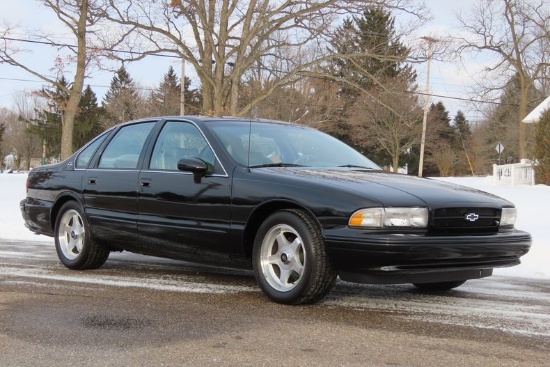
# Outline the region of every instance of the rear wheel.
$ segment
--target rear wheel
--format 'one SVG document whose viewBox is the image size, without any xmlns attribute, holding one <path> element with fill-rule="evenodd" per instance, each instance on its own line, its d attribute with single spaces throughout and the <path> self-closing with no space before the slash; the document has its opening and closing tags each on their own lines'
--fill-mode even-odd
<svg viewBox="0 0 550 367">
<path fill-rule="evenodd" d="M 291 304 L 298 304 L 313 303 L 324 297 L 331 290 L 336 278 L 336 273 L 333 271 L 327 255 L 324 242 L 318 225 L 303 210 L 283 210 L 273 214 L 264 221 L 260 227 L 256 236 L 253 251 L 253 264 L 257 280 L 263 292 L 270 298 L 278 303 Z"/>
<path fill-rule="evenodd" d="M 433 283 L 414 283 L 413 285 L 422 290 L 433 291 L 446 291 L 460 286 L 466 282 L 466 280 L 462 280 L 460 281 L 439 282 Z"/>
<path fill-rule="evenodd" d="M 105 263 L 109 255 L 109 249 L 95 242 L 91 238 L 89 227 L 79 204 L 73 201 L 69 201 L 62 206 L 57 217 L 55 227 L 55 243 L 58 256 L 61 262 L 68 268 L 78 270 L 93 269 L 98 268 Z"/>
</svg>

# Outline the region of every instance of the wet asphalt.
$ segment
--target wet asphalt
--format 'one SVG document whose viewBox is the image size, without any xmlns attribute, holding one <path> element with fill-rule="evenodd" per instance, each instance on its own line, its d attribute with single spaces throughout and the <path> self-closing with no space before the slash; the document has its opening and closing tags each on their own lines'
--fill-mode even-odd
<svg viewBox="0 0 550 367">
<path fill-rule="evenodd" d="M 0 241 L 0 366 L 374 366 L 547 366 L 550 362 L 550 281 L 497 277 L 468 282 L 453 292 L 426 294 L 409 285 L 391 286 L 362 285 L 338 282 L 327 298 L 316 305 L 286 306 L 273 303 L 263 296 L 250 272 L 212 269 L 178 262 L 124 253 L 113 254 L 102 269 L 82 272 L 65 269 L 58 261 L 52 243 Z"/>
</svg>

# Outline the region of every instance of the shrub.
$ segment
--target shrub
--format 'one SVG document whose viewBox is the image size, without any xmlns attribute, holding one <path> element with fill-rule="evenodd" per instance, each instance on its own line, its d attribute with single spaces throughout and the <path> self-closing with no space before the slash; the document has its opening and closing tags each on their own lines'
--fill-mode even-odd
<svg viewBox="0 0 550 367">
<path fill-rule="evenodd" d="M 536 182 L 539 184 L 543 184 L 550 185 L 550 109 L 546 109 L 541 116 L 536 128 L 535 149 L 535 156 L 539 163 L 535 167 Z"/>
</svg>

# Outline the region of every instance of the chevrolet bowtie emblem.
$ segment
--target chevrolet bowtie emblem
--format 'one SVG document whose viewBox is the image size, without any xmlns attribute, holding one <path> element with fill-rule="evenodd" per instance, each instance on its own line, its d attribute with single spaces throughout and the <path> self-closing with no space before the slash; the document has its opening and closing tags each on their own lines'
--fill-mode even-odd
<svg viewBox="0 0 550 367">
<path fill-rule="evenodd" d="M 465 218 L 467 221 L 474 222 L 478 220 L 479 219 L 479 215 L 475 213 L 470 213 L 466 215 Z"/>
</svg>

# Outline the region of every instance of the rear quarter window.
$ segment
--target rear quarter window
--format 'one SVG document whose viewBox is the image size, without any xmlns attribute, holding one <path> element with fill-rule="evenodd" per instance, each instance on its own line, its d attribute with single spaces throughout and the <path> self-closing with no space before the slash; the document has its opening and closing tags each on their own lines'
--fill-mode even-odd
<svg viewBox="0 0 550 367">
<path fill-rule="evenodd" d="M 104 134 L 99 137 L 91 143 L 84 149 L 80 152 L 76 159 L 75 164 L 75 168 L 80 169 L 84 169 L 87 167 L 95 153 L 107 136 L 109 134 Z"/>
</svg>

